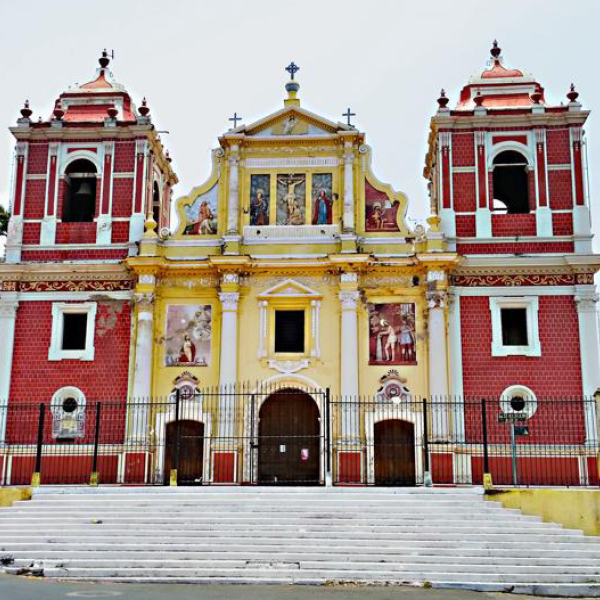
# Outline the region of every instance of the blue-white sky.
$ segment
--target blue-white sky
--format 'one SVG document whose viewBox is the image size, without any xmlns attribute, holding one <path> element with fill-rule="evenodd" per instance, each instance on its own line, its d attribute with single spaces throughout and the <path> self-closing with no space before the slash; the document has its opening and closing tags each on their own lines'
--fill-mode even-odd
<svg viewBox="0 0 600 600">
<path fill-rule="evenodd" d="M 507 65 L 531 71 L 545 87 L 548 101 L 563 102 L 570 83 L 575 81 L 583 104 L 593 113 L 587 126 L 595 226 L 600 222 L 599 196 L 594 190 L 594 181 L 600 181 L 600 84 L 597 71 L 597 42 L 600 7 L 599 0 L 504 0 L 498 4 L 476 0 L 414 2 L 402 0 L 169 0 L 63 0 L 58 4 L 43 0 L 0 0 L 2 93 L 0 99 L 0 204 L 7 205 L 13 140 L 6 128 L 15 122 L 25 98 L 30 99 L 35 118 L 50 115 L 55 98 L 71 84 L 92 79 L 103 47 L 116 50 L 112 68 L 116 80 L 126 85 L 137 103 L 146 95 L 157 128 L 171 133 L 162 135 L 181 181 L 176 196 L 203 182 L 210 170 L 210 149 L 216 145 L 216 137 L 230 126 L 228 119 L 236 110 L 246 124 L 281 107 L 287 75 L 283 69 L 292 59 L 302 68 L 297 76 L 303 106 L 334 120 L 342 120 L 341 114 L 350 106 L 357 115 L 355 122 L 373 148 L 373 165 L 376 175 L 409 195 L 409 215 L 422 220 L 427 212 L 426 188 L 422 173 L 430 117 L 435 110 L 440 88 L 445 87 L 453 103 L 470 75 L 485 68 L 492 39 L 498 38 Z"/>
</svg>

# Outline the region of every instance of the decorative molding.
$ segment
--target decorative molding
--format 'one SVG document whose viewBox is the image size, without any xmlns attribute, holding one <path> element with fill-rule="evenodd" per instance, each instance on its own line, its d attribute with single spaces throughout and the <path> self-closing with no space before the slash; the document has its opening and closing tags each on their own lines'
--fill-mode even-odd
<svg viewBox="0 0 600 600">
<path fill-rule="evenodd" d="M 263 287 L 272 288 L 282 283 L 282 277 L 293 276 L 293 281 L 308 287 L 314 286 L 316 283 L 328 285 L 334 285 L 338 283 L 338 278 L 330 275 L 322 275 L 312 276 L 309 270 L 305 271 L 308 276 L 300 276 L 301 271 L 297 269 L 280 270 L 281 276 L 245 275 L 240 276 L 240 287 L 246 288 L 251 287 Z"/>
<path fill-rule="evenodd" d="M 345 290 L 340 292 L 338 296 L 341 302 L 342 310 L 356 310 L 359 298 L 360 295 L 358 291 L 349 291 Z"/>
<path fill-rule="evenodd" d="M 442 309 L 446 306 L 447 302 L 447 293 L 445 292 L 435 291 L 437 292 L 427 292 L 426 295 L 429 310 L 430 309 Z"/>
<path fill-rule="evenodd" d="M 222 283 L 227 284 L 238 284 L 239 282 L 239 275 L 236 273 L 224 273 L 222 276 Z"/>
<path fill-rule="evenodd" d="M 19 304 L 18 300 L 10 300 L 2 298 L 0 301 L 0 318 L 6 318 L 15 320 L 16 314 Z"/>
<path fill-rule="evenodd" d="M 291 240 L 293 241 L 300 240 L 309 243 L 321 243 L 332 240 L 338 240 L 340 233 L 339 227 L 336 223 L 331 225 L 303 225 L 299 226 L 279 225 L 255 226 L 243 226 L 243 232 L 244 242 L 261 241 L 275 242 Z"/>
<path fill-rule="evenodd" d="M 392 287 L 413 287 L 413 275 L 387 275 L 365 274 L 360 276 L 360 287 L 365 288 Z"/>
<path fill-rule="evenodd" d="M 150 293 L 135 293 L 134 296 L 134 301 L 138 306 L 140 312 L 152 312 L 155 299 L 154 294 Z"/>
<path fill-rule="evenodd" d="M 432 270 L 427 272 L 426 278 L 427 282 L 444 282 L 446 279 L 446 273 L 443 271 L 441 271 Z"/>
<path fill-rule="evenodd" d="M 156 282 L 156 277 L 152 274 L 141 274 L 139 277 L 139 282 L 140 284 L 149 285 L 154 285 Z"/>
<path fill-rule="evenodd" d="M 341 283 L 347 283 L 345 284 L 353 283 L 357 283 L 358 281 L 358 274 L 355 272 L 345 272 L 341 274 L 340 279 Z"/>
<path fill-rule="evenodd" d="M 340 159 L 337 157 L 293 157 L 288 158 L 248 158 L 245 162 L 246 169 L 277 168 L 289 168 L 312 167 L 338 167 L 340 164 Z"/>
<path fill-rule="evenodd" d="M 578 312 L 589 312 L 596 313 L 596 306 L 599 300 L 599 296 L 596 294 L 591 294 L 587 295 L 576 295 L 574 298 L 577 308 Z"/>
<path fill-rule="evenodd" d="M 221 305 L 223 311 L 237 311 L 238 307 L 239 298 L 240 294 L 237 292 L 219 292 L 219 297 Z"/>
<path fill-rule="evenodd" d="M 512 274 L 466 275 L 451 275 L 450 280 L 451 286 L 462 287 L 504 287 L 527 286 L 553 286 L 564 285 L 589 284 L 593 283 L 593 273 L 559 273 L 555 274 Z"/>
<path fill-rule="evenodd" d="M 303 369 L 309 368 L 310 364 L 308 359 L 304 359 L 297 361 L 287 360 L 283 361 L 279 360 L 269 360 L 268 364 L 270 368 L 274 369 L 283 374 L 290 374 L 295 373 Z"/>
<path fill-rule="evenodd" d="M 2 282 L 2 291 L 41 292 L 88 292 L 117 291 L 126 291 L 133 289 L 133 280 L 127 280 L 106 281 L 96 280 L 62 280 L 46 281 L 42 280 L 40 281 Z M 10 286 L 13 289 L 7 290 L 6 285 Z"/>
<path fill-rule="evenodd" d="M 195 278 L 193 279 L 181 276 L 182 277 L 163 277 L 158 279 L 157 283 L 160 287 L 173 288 L 180 287 L 190 290 L 198 288 L 206 288 L 218 286 L 220 282 L 218 278 L 209 276 Z"/>
</svg>

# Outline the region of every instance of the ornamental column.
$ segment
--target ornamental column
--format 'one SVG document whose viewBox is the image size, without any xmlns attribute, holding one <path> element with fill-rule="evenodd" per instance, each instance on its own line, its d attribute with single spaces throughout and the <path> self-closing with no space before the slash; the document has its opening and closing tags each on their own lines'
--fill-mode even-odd
<svg viewBox="0 0 600 600">
<path fill-rule="evenodd" d="M 231 154 L 228 159 L 229 169 L 229 179 L 227 209 L 227 230 L 224 239 L 226 243 L 224 254 L 237 254 L 240 237 L 239 232 L 239 167 L 240 161 L 238 153 L 238 145 L 235 144 L 231 146 Z"/>
<path fill-rule="evenodd" d="M 600 369 L 598 323 L 596 308 L 598 297 L 593 291 L 593 286 L 576 286 L 577 294 L 574 299 L 577 307 L 580 342 L 580 355 L 583 397 L 591 399 L 600 385 Z M 586 402 L 585 420 L 586 434 L 586 441 L 598 440 L 598 436 L 594 406 L 592 402 Z"/>
<path fill-rule="evenodd" d="M 341 305 L 341 359 L 340 386 L 342 397 L 342 442 L 357 441 L 359 433 L 359 424 L 357 408 L 357 403 L 359 392 L 359 377 L 358 372 L 359 366 L 358 355 L 359 351 L 358 340 L 358 318 L 357 311 L 359 296 L 357 285 L 358 277 L 356 273 L 344 273 L 341 277 L 342 289 L 339 294 Z"/>
<path fill-rule="evenodd" d="M 12 369 L 15 327 L 17 310 L 19 305 L 17 292 L 3 292 L 0 301 L 0 447 L 4 445 L 5 441 L 9 395 Z"/>
<path fill-rule="evenodd" d="M 355 229 L 354 208 L 354 182 L 353 171 L 354 155 L 351 142 L 345 142 L 344 167 L 344 193 L 343 216 L 343 231 L 352 233 Z"/>
<path fill-rule="evenodd" d="M 153 293 L 135 293 L 134 300 L 137 306 L 137 329 L 135 349 L 135 361 L 132 393 L 133 401 L 133 411 L 130 415 L 129 430 L 129 437 L 134 441 L 143 442 L 147 439 L 148 431 L 148 416 L 151 399 L 152 383 L 152 374 L 154 301 L 155 297 Z M 150 282 L 148 278 L 154 279 L 154 275 L 141 275 L 140 283 Z"/>
<path fill-rule="evenodd" d="M 443 291 L 427 292 L 428 315 L 429 390 L 431 413 L 430 419 L 434 439 L 446 439 L 448 435 L 448 411 L 447 402 L 449 393 L 448 384 L 448 361 L 445 316 L 445 307 L 448 295 Z M 446 277 L 443 272 L 430 272 L 427 277 L 429 282 Z"/>
<path fill-rule="evenodd" d="M 231 438 L 234 434 L 235 393 L 237 378 L 238 346 L 238 331 L 239 275 L 232 273 L 223 275 L 219 297 L 221 304 L 221 330 L 219 376 L 219 383 L 222 393 L 220 400 L 219 429 L 220 438 Z"/>
<path fill-rule="evenodd" d="M 6 263 L 18 263 L 21 259 L 21 249 L 23 237 L 23 218 L 26 189 L 27 160 L 28 152 L 28 143 L 24 142 L 17 142 L 16 147 L 15 165 L 13 176 L 14 186 L 12 192 L 12 201 L 10 205 L 12 208 L 12 214 L 9 222 L 5 250 L 5 259 Z"/>
</svg>

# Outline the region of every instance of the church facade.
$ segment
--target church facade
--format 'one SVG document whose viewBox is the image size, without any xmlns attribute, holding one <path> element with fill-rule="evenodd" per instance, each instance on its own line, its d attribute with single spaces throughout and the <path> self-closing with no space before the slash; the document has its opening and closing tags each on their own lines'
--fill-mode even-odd
<svg viewBox="0 0 600 600">
<path fill-rule="evenodd" d="M 254 483 L 285 481 L 285 474 L 275 475 L 280 455 L 296 453 L 297 473 L 315 462 L 311 482 L 379 483 L 377 435 L 411 439 L 409 482 L 477 483 L 482 477 L 480 398 L 488 398 L 490 436 L 515 414 L 529 429 L 527 461 L 542 453 L 546 471 L 558 470 L 574 483 L 598 483 L 596 412 L 590 398 L 600 386 L 595 277 L 600 257 L 593 254 L 583 126 L 588 116 L 572 87 L 566 104 L 548 105 L 543 88 L 530 74 L 506 67 L 495 43 L 490 67 L 469 80 L 454 108 L 443 92 L 431 121 L 424 174 L 429 184 L 430 215 L 424 226 L 407 226 L 408 198 L 375 176 L 365 135 L 349 123 L 331 121 L 301 108 L 296 66 L 291 63 L 282 109 L 254 123 L 234 127 L 219 137 L 209 179 L 175 201 L 171 193 L 178 179 L 155 128 L 145 99 L 137 109 L 126 89 L 114 81 L 105 52 L 94 80 L 61 93 L 50 118 L 35 120 L 27 104 L 12 132 L 16 140 L 10 220 L 5 262 L 0 265 L 0 483 L 26 483 L 41 468 L 41 477 L 69 461 L 70 482 L 100 470 L 101 480 L 128 483 L 167 481 L 175 464 L 183 469 L 181 452 L 200 456 L 186 464 L 196 483 Z M 275 457 L 261 451 L 254 435 L 269 422 Z M 316 423 L 312 434 L 293 429 L 298 418 Z M 294 435 L 318 438 L 318 444 L 293 444 Z M 178 427 L 177 458 L 172 448 L 173 422 Z M 579 448 L 577 457 L 560 454 L 565 445 Z M 498 456 L 495 465 L 500 473 L 511 458 Z M 562 437 L 556 437 L 555 424 L 569 422 Z"/>
</svg>

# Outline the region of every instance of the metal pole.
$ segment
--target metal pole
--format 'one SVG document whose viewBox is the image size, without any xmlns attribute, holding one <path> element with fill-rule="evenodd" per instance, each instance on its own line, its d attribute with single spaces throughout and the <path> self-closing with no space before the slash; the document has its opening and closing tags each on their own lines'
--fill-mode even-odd
<svg viewBox="0 0 600 600">
<path fill-rule="evenodd" d="M 517 469 L 517 458 L 516 445 L 515 426 L 515 422 L 511 420 L 511 436 L 512 458 L 512 468 L 513 482 L 514 486 L 518 486 Z"/>
<path fill-rule="evenodd" d="M 486 402 L 484 397 L 481 401 L 482 429 L 483 445 L 483 484 L 486 489 L 492 488 L 492 478 L 489 469 L 488 435 L 487 425 Z"/>
<path fill-rule="evenodd" d="M 429 444 L 428 427 L 428 420 L 427 399 L 423 398 L 422 402 L 423 418 L 423 441 L 424 463 L 424 485 L 428 487 L 432 486 L 432 479 L 430 469 Z"/>
<path fill-rule="evenodd" d="M 101 403 L 97 400 L 96 407 L 96 416 L 94 444 L 93 457 L 92 472 L 90 478 L 90 485 L 96 486 L 98 483 L 98 472 L 97 467 L 98 451 L 100 432 Z"/>
<path fill-rule="evenodd" d="M 331 428 L 331 417 L 330 394 L 330 388 L 326 388 L 325 399 L 325 416 L 326 422 L 324 430 L 325 437 L 326 455 L 326 473 L 331 477 Z"/>
<path fill-rule="evenodd" d="M 175 397 L 175 454 L 173 464 L 170 473 L 170 486 L 177 486 L 178 484 L 179 451 L 180 439 L 180 426 L 179 422 L 180 402 L 180 390 L 176 388 Z"/>
<path fill-rule="evenodd" d="M 38 431 L 37 438 L 36 460 L 34 473 L 32 475 L 32 481 L 31 483 L 32 487 L 39 487 L 41 480 L 40 481 L 41 466 L 42 452 L 45 416 L 45 404 L 41 402 L 39 409 Z"/>
<path fill-rule="evenodd" d="M 250 403 L 250 471 L 248 475 L 249 482 L 252 483 L 254 482 L 254 462 L 256 449 L 258 448 L 258 444 L 255 440 L 255 395 L 252 393 Z"/>
</svg>

